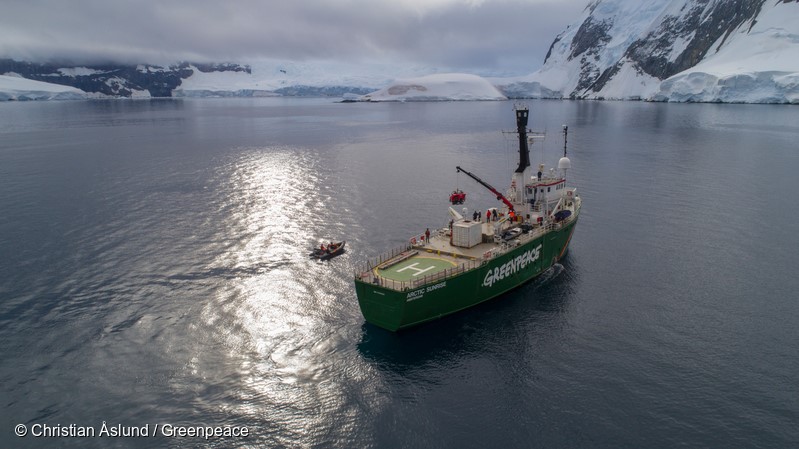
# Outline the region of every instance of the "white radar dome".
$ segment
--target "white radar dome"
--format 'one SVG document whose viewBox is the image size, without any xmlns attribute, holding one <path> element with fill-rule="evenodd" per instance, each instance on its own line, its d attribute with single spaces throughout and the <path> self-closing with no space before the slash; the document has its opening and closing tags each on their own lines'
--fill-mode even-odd
<svg viewBox="0 0 799 449">
<path fill-rule="evenodd" d="M 569 158 L 564 156 L 565 157 L 560 158 L 559 162 L 558 163 L 558 169 L 570 169 L 571 167 L 571 163 Z"/>
</svg>

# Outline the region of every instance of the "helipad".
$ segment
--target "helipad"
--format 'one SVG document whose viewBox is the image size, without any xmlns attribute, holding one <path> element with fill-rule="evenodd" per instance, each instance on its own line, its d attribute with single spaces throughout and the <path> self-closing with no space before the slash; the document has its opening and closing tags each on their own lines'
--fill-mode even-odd
<svg viewBox="0 0 799 449">
<path fill-rule="evenodd" d="M 444 270 L 457 266 L 456 262 L 433 256 L 415 256 L 384 269 L 378 269 L 377 273 L 379 276 L 397 281 L 409 281 L 425 276 L 429 276 Z"/>
</svg>

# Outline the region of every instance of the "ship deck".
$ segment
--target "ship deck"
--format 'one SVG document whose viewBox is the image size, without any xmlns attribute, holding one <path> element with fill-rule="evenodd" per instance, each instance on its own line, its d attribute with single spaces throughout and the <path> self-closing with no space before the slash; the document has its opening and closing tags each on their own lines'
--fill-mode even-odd
<svg viewBox="0 0 799 449">
<path fill-rule="evenodd" d="M 478 267 L 487 261 L 512 249 L 540 236 L 548 231 L 560 228 L 577 219 L 575 214 L 561 223 L 550 223 L 543 227 L 537 227 L 506 242 L 497 243 L 493 241 L 480 243 L 470 248 L 453 246 L 450 242 L 450 237 L 445 230 L 439 230 L 432 233 L 427 243 L 419 236 L 411 239 L 412 244 L 398 248 L 383 255 L 380 259 L 370 262 L 364 267 L 356 271 L 355 276 L 357 280 L 400 291 L 412 289 L 447 279 L 451 277 Z M 508 227 L 507 223 L 490 222 L 482 224 L 482 235 L 494 235 L 494 226 L 500 226 L 503 230 Z"/>
<path fill-rule="evenodd" d="M 362 271 L 358 276 L 363 282 L 372 283 L 397 290 L 405 290 L 432 283 L 480 266 L 486 258 L 486 254 L 501 247 L 496 242 L 480 243 L 470 248 L 458 247 L 451 245 L 449 236 L 440 230 L 432 233 L 428 242 L 419 239 L 417 244 L 412 245 L 375 265 L 369 270 Z M 496 222 L 482 223 L 482 233 L 488 235 L 493 235 Z"/>
</svg>

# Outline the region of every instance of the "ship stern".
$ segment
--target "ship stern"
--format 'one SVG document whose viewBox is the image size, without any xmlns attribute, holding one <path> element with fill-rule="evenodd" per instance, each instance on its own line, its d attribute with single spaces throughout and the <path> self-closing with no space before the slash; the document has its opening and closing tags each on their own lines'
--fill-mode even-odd
<svg viewBox="0 0 799 449">
<path fill-rule="evenodd" d="M 372 324 L 391 331 L 396 331 L 402 328 L 405 304 L 405 296 L 400 292 L 393 290 L 384 288 L 378 285 L 364 282 L 357 278 L 355 282 L 356 294 L 361 311 L 366 321 Z"/>
</svg>

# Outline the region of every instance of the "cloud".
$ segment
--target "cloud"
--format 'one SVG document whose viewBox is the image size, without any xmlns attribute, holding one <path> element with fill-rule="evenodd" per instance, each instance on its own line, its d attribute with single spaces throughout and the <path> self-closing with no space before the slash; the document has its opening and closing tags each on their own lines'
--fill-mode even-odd
<svg viewBox="0 0 799 449">
<path fill-rule="evenodd" d="M 0 56 L 32 60 L 68 59 L 77 62 L 126 62 L 171 63 L 179 60 L 244 62 L 264 58 L 304 61 L 322 59 L 355 63 L 378 60 L 390 60 L 446 68 L 530 72 L 542 63 L 546 51 L 557 33 L 577 17 L 588 1 L 538 0 L 300 0 L 275 2 L 260 0 L 114 0 L 6 0 L 0 20 Z"/>
</svg>

